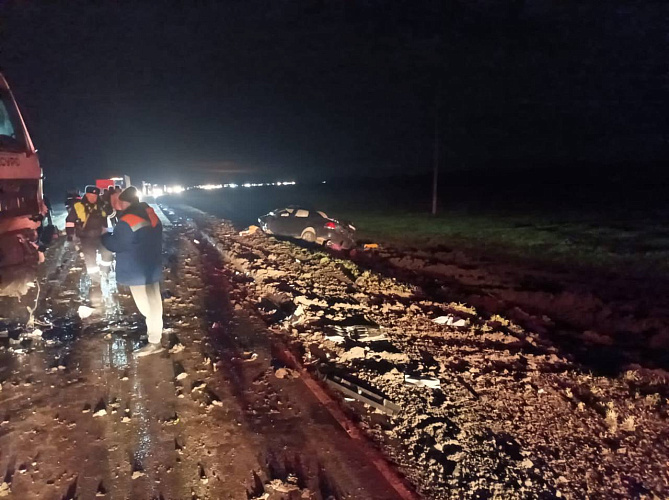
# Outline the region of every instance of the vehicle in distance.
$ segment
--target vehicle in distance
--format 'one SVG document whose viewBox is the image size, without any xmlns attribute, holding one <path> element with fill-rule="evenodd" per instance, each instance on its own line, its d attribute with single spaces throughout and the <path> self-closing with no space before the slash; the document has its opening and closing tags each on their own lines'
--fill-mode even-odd
<svg viewBox="0 0 669 500">
<path fill-rule="evenodd" d="M 334 248 L 349 249 L 355 245 L 354 234 L 356 229 L 353 225 L 330 218 L 323 212 L 290 205 L 289 207 L 274 210 L 258 219 L 261 229 L 268 234 L 298 238 L 308 242 L 312 242 Z"/>
</svg>

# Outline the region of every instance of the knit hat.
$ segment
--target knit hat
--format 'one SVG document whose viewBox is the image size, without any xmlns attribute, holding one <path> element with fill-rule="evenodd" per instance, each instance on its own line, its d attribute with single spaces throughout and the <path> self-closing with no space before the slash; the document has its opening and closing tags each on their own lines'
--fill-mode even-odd
<svg viewBox="0 0 669 500">
<path fill-rule="evenodd" d="M 129 186 L 121 192 L 119 196 L 119 200 L 130 203 L 139 202 L 139 194 L 137 188 L 133 186 Z"/>
<path fill-rule="evenodd" d="M 91 185 L 87 185 L 85 191 L 87 193 L 92 193 L 98 195 L 100 194 L 100 190 L 97 186 Z"/>
</svg>

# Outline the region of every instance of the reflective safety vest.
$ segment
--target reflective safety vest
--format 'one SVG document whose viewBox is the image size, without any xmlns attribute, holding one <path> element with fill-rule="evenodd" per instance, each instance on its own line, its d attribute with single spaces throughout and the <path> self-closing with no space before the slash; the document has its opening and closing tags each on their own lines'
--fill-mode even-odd
<svg viewBox="0 0 669 500">
<path fill-rule="evenodd" d="M 94 204 L 89 203 L 85 198 L 75 203 L 73 209 L 68 216 L 68 222 L 74 222 L 74 226 L 70 225 L 69 227 L 78 227 L 78 235 L 81 237 L 99 237 L 100 235 L 107 226 L 107 214 L 99 201 Z"/>
</svg>

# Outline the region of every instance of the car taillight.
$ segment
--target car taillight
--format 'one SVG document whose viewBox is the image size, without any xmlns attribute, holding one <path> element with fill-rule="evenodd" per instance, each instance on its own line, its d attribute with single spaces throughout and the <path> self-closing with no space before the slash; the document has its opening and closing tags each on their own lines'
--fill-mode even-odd
<svg viewBox="0 0 669 500">
<path fill-rule="evenodd" d="M 338 226 L 334 223 L 332 222 L 328 222 L 325 224 L 325 228 L 328 229 L 336 229 L 337 227 Z"/>
</svg>

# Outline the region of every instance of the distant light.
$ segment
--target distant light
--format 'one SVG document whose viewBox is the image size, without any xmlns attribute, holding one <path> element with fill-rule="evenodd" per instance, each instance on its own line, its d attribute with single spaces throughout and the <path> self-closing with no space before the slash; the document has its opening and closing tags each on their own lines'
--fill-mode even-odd
<svg viewBox="0 0 669 500">
<path fill-rule="evenodd" d="M 152 190 L 152 196 L 155 198 L 165 195 L 163 189 L 158 187 L 154 187 Z"/>
<path fill-rule="evenodd" d="M 109 179 L 109 180 L 116 181 L 121 181 L 125 180 L 121 177 L 112 177 L 110 178 Z"/>
<path fill-rule="evenodd" d="M 324 180 L 323 182 L 322 180 L 322 184 L 326 184 L 328 182 Z"/>
<path fill-rule="evenodd" d="M 230 186 L 228 187 L 232 188 L 236 188 L 239 186 L 236 184 L 232 183 L 228 185 Z"/>
<path fill-rule="evenodd" d="M 243 187 L 250 188 L 251 186 L 251 184 L 249 183 L 245 183 L 244 182 Z"/>
<path fill-rule="evenodd" d="M 200 188 L 206 190 L 211 190 L 224 188 L 222 184 L 206 184 L 204 185 L 197 186 Z"/>
<path fill-rule="evenodd" d="M 178 194 L 184 191 L 184 187 L 177 185 L 173 186 L 167 186 L 165 190 L 167 194 Z"/>
</svg>

